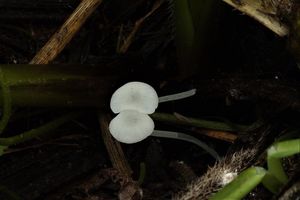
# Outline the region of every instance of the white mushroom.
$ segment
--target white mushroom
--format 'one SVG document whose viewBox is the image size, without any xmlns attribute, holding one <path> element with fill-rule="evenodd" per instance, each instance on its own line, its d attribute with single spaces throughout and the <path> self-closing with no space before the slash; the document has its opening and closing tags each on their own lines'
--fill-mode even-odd
<svg viewBox="0 0 300 200">
<path fill-rule="evenodd" d="M 125 110 L 121 112 L 114 118 L 113 118 L 109 125 L 109 128 L 110 132 L 115 139 L 121 142 L 129 144 L 139 142 L 151 135 L 154 129 L 154 123 L 152 119 L 146 114 L 133 110 Z"/>
<path fill-rule="evenodd" d="M 112 96 L 110 103 L 111 110 L 115 113 L 119 113 L 125 110 L 135 110 L 145 114 L 151 114 L 155 112 L 155 110 L 158 106 L 158 96 L 154 88 L 147 84 L 142 82 L 130 82 L 126 84 L 117 89 Z"/>
<path fill-rule="evenodd" d="M 127 143 L 129 144 L 139 142 L 143 140 L 152 134 L 152 136 L 161 137 L 172 138 L 179 139 L 192 142 L 207 150 L 205 144 L 193 140 L 198 140 L 181 133 L 180 134 L 171 132 L 158 132 L 153 133 L 154 129 L 154 121 L 147 115 L 154 113 L 156 108 L 158 107 L 158 103 L 177 100 L 189 97 L 195 94 L 196 90 L 194 89 L 185 92 L 179 93 L 173 95 L 169 95 L 158 98 L 157 94 L 153 87 L 145 83 L 141 82 L 130 82 L 117 89 L 113 94 L 110 103 L 110 107 L 114 113 L 120 113 L 114 118 L 113 118 L 109 125 L 109 129 L 113 137 L 120 142 Z M 214 157 L 218 158 L 218 154 L 215 152 L 209 151 Z"/>
</svg>

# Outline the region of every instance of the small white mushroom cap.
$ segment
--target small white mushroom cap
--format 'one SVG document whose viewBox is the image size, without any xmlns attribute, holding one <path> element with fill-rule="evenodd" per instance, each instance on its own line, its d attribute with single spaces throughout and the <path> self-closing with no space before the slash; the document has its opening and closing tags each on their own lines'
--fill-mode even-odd
<svg viewBox="0 0 300 200">
<path fill-rule="evenodd" d="M 120 112 L 116 117 L 112 119 L 109 125 L 109 128 L 110 132 L 114 138 L 120 142 L 126 143 L 129 144 L 139 142 L 150 136 L 154 129 L 154 123 L 152 119 L 146 114 L 133 110 L 125 110 L 121 112 Z"/>
<path fill-rule="evenodd" d="M 126 84 L 117 89 L 114 93 L 111 98 L 110 104 L 111 110 L 115 113 L 120 113 L 121 111 L 128 110 L 135 110 L 141 112 L 139 113 L 151 114 L 155 112 L 155 110 L 158 106 L 158 96 L 156 92 L 153 87 L 145 83 L 141 82 L 130 82 Z"/>
</svg>

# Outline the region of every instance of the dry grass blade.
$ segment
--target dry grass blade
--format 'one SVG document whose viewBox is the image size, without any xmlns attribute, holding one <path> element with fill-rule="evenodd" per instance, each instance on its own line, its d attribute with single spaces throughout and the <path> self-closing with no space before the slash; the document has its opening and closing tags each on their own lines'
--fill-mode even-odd
<svg viewBox="0 0 300 200">
<path fill-rule="evenodd" d="M 132 171 L 127 161 L 121 146 L 119 142 L 113 139 L 109 131 L 108 124 L 110 120 L 111 119 L 107 116 L 103 115 L 99 117 L 99 120 L 101 128 L 102 136 L 111 161 L 113 166 L 119 173 L 119 178 L 121 182 L 121 189 L 119 192 L 119 199 L 122 200 L 126 200 L 133 199 L 133 197 L 136 197 L 138 200 L 141 195 L 141 190 L 137 184 L 138 183 L 131 178 Z"/>
<path fill-rule="evenodd" d="M 121 175 L 131 180 L 131 176 L 132 172 L 128 163 L 125 156 L 121 146 L 119 142 L 113 139 L 109 131 L 108 127 L 109 117 L 107 116 L 100 116 L 99 121 L 100 121 L 102 136 L 112 163 L 113 167 L 118 170 Z"/>
<path fill-rule="evenodd" d="M 59 53 L 60 53 L 73 37 L 84 23 L 87 19 L 93 12 L 102 2 L 102 0 L 82 0 L 81 2 L 75 10 L 62 26 L 49 40 L 30 62 L 30 64 L 47 64 L 56 58 Z"/>
<path fill-rule="evenodd" d="M 234 0 L 222 0 L 225 2 L 240 11 L 246 14 L 251 17 L 252 17 L 259 22 L 272 31 L 278 35 L 282 37 L 288 35 L 289 31 L 287 27 L 279 21 L 277 17 L 273 13 L 269 14 L 269 11 L 264 12 L 265 9 L 263 7 L 258 0 L 250 0 L 242 1 L 242 3 L 237 3 L 236 4 Z"/>
<path fill-rule="evenodd" d="M 234 142 L 238 137 L 238 136 L 230 132 L 224 131 L 212 130 L 208 129 L 204 129 L 192 128 L 191 130 L 196 133 L 203 135 L 220 140 L 226 141 L 227 142 L 234 143 Z"/>
<path fill-rule="evenodd" d="M 159 8 L 163 1 L 161 0 L 159 0 L 155 2 L 150 12 L 149 12 L 143 17 L 136 21 L 134 26 L 132 30 L 125 40 L 124 41 L 121 47 L 118 47 L 117 50 L 118 53 L 126 53 L 128 49 L 132 43 L 135 35 L 142 25 L 145 20 L 151 15 Z"/>
</svg>

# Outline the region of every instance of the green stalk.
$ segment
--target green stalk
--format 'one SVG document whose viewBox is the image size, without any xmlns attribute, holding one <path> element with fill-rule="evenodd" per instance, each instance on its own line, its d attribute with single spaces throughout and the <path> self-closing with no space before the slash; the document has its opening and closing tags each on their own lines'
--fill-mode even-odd
<svg viewBox="0 0 300 200">
<path fill-rule="evenodd" d="M 36 87 L 32 87 L 16 88 L 11 90 L 11 97 L 13 106 L 26 107 L 103 107 L 105 104 L 104 100 L 108 100 L 106 99 L 106 95 L 95 92 L 94 96 L 91 91 L 84 91 L 84 89 L 68 88 L 71 90 L 68 90 L 66 85 L 65 92 L 61 85 L 57 89 L 55 88 L 51 89 L 49 88 L 37 86 Z"/>
<path fill-rule="evenodd" d="M 262 181 L 262 183 L 264 186 L 266 188 L 271 192 L 274 194 L 276 194 L 280 189 L 283 185 L 281 181 L 280 181 L 272 174 L 268 171 L 264 177 Z"/>
<path fill-rule="evenodd" d="M 43 66 L 35 65 L 0 65 L 2 72 L 6 78 L 6 83 L 10 86 L 17 86 L 40 85 L 44 85 L 58 82 L 62 81 L 77 80 L 83 80 L 87 79 L 89 74 L 83 72 L 83 70 L 79 72 L 75 67 L 72 72 L 67 70 L 66 67 L 72 70 L 72 68 L 62 65 Z"/>
<path fill-rule="evenodd" d="M 11 113 L 11 95 L 9 85 L 7 84 L 7 80 L 3 73 L 2 69 L 0 67 L 0 83 L 2 91 L 2 100 L 3 104 L 2 115 L 0 122 L 0 136 L 1 134 L 5 128 L 9 120 Z"/>
<path fill-rule="evenodd" d="M 218 192 L 209 199 L 212 200 L 238 200 L 243 198 L 244 197 L 254 188 L 261 182 L 264 177 L 266 173 L 266 169 L 259 167 L 251 167 L 242 172 L 242 173 L 231 182 Z"/>
<path fill-rule="evenodd" d="M 300 153 L 300 139 L 293 139 L 295 140 L 290 140 L 279 142 L 271 146 L 268 150 L 267 160 L 268 164 L 268 169 L 271 174 L 279 180 L 283 184 L 287 183 L 288 179 L 288 178 L 284 170 L 281 162 L 281 158 L 291 156 L 295 154 Z"/>
<path fill-rule="evenodd" d="M 281 159 L 268 156 L 267 161 L 268 165 L 268 169 L 269 173 L 273 175 L 278 180 L 283 184 L 287 183 L 288 179 L 288 178 L 283 168 L 282 164 Z"/>
<path fill-rule="evenodd" d="M 11 105 L 16 106 L 44 107 L 55 106 L 72 107 L 76 106 L 87 107 L 103 107 L 105 104 L 113 86 L 118 74 L 123 72 L 116 72 L 114 69 L 102 70 L 101 66 L 85 65 L 87 66 L 65 65 L 0 65 L 3 77 L 0 77 L 2 82 L 1 93 L 7 93 L 7 88 L 10 88 L 10 95 L 3 95 L 6 97 L 11 97 Z M 10 102 L 6 99 L 0 98 L 0 104 L 5 105 Z"/>
<path fill-rule="evenodd" d="M 206 58 L 206 45 L 210 38 L 211 22 L 212 14 L 214 10 L 216 1 L 214 0 L 174 0 L 176 31 L 176 38 L 175 38 L 177 50 L 178 62 L 178 70 L 179 77 L 184 78 L 188 77 L 199 71 L 199 66 L 205 66 Z"/>
<path fill-rule="evenodd" d="M 202 1 L 196 0 L 189 0 L 190 4 L 190 8 L 194 26 L 196 48 L 199 50 L 203 50 L 203 48 L 208 39 L 210 39 L 209 32 L 210 34 L 213 16 L 219 2 L 215 0 L 200 0 Z"/>
<path fill-rule="evenodd" d="M 140 165 L 140 169 L 138 181 L 137 181 L 139 185 L 142 185 L 145 179 L 146 173 L 146 166 L 145 162 L 141 162 Z"/>
<path fill-rule="evenodd" d="M 177 54 L 178 62 L 178 74 L 183 78 L 190 76 L 194 71 L 196 67 L 196 63 L 195 48 L 194 49 L 195 41 L 195 32 L 192 15 L 190 9 L 189 0 L 174 0 L 176 31 L 176 36 L 175 38 Z"/>
<path fill-rule="evenodd" d="M 294 155 L 295 154 L 300 153 L 300 139 L 294 139 L 292 140 L 288 140 L 276 143 L 271 146 L 268 150 L 268 157 L 281 158 L 282 158 Z"/>
<path fill-rule="evenodd" d="M 192 15 L 191 12 L 189 2 L 188 0 L 174 0 L 175 4 L 175 10 L 176 26 L 177 42 L 179 49 L 183 49 L 190 48 L 194 45 L 195 39 L 195 33 Z"/>
<path fill-rule="evenodd" d="M 25 142 L 32 139 L 39 137 L 46 135 L 45 134 L 50 132 L 67 122 L 75 118 L 76 118 L 82 114 L 81 112 L 75 112 L 67 114 L 57 118 L 56 119 L 41 126 L 37 128 L 30 130 L 18 135 L 6 138 L 0 138 L 0 145 L 3 146 L 9 146 L 14 145 Z"/>
<path fill-rule="evenodd" d="M 247 126 L 239 125 L 235 124 L 219 122 L 215 121 L 204 120 L 195 118 L 186 117 L 184 120 L 182 119 L 177 118 L 176 116 L 172 114 L 162 113 L 154 113 L 150 115 L 154 120 L 164 122 L 176 124 L 191 126 L 202 128 L 212 129 L 216 130 L 231 131 L 244 131 L 249 127 Z"/>
</svg>

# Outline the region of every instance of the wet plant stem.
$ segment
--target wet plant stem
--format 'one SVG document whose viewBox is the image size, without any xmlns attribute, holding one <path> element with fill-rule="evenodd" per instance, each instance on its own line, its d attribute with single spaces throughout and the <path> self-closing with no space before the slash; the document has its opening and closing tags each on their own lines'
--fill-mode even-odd
<svg viewBox="0 0 300 200">
<path fill-rule="evenodd" d="M 56 118 L 56 119 L 41 126 L 37 128 L 33 129 L 30 130 L 18 135 L 6 138 L 0 138 L 0 145 L 3 146 L 9 146 L 14 145 L 28 141 L 32 139 L 40 137 L 45 135 L 45 134 L 50 132 L 57 128 L 63 124 L 69 121 L 78 117 L 83 113 L 80 112 L 71 112 L 73 113 L 66 114 L 60 117 Z"/>
<path fill-rule="evenodd" d="M 0 91 L 3 96 L 0 100 L 0 105 L 5 104 L 6 97 L 10 97 L 12 106 L 48 107 L 54 106 L 59 107 L 102 107 L 105 103 L 104 97 L 106 97 L 112 86 L 116 76 L 107 75 L 102 72 L 98 66 L 89 65 L 82 67 L 72 65 L 4 65 L 0 65 L 1 71 L 1 81 L 5 80 L 5 84 L 2 84 Z M 10 93 L 9 96 L 6 88 L 9 88 Z"/>
</svg>

